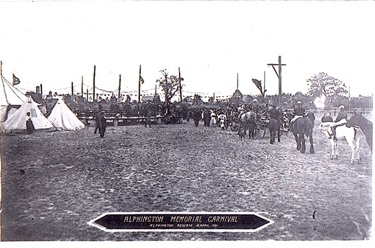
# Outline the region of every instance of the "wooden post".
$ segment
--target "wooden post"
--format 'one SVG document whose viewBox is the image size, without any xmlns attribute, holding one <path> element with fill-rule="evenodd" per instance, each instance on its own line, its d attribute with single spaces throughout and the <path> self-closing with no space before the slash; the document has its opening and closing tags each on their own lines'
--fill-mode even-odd
<svg viewBox="0 0 375 248">
<path fill-rule="evenodd" d="M 349 93 L 348 98 L 348 111 L 350 114 L 350 110 L 351 106 L 350 103 L 351 99 L 350 88 L 350 82 L 349 85 L 348 90 L 349 88 L 348 95 Z"/>
<path fill-rule="evenodd" d="M 74 94 L 74 86 L 72 81 L 71 83 L 71 96 L 75 95 Z"/>
<path fill-rule="evenodd" d="M 279 107 L 281 107 L 281 103 L 282 87 L 282 71 L 281 60 L 281 56 L 279 56 L 278 59 L 279 75 Z"/>
<path fill-rule="evenodd" d="M 276 74 L 279 80 L 279 87 L 278 94 L 279 92 L 278 101 L 279 106 L 281 109 L 281 103 L 282 87 L 282 74 L 281 76 L 282 70 L 282 66 L 286 66 L 286 64 L 282 64 L 281 61 L 281 56 L 279 56 L 278 59 L 278 64 L 268 64 L 266 65 L 272 66 L 272 67 Z M 275 66 L 276 65 L 278 66 L 278 72 L 276 71 Z"/>
<path fill-rule="evenodd" d="M 93 80 L 93 103 L 95 100 L 95 84 L 96 70 L 96 65 L 94 65 Z"/>
<path fill-rule="evenodd" d="M 83 91 L 84 93 L 83 88 L 83 76 L 81 76 L 81 95 L 83 99 Z"/>
<path fill-rule="evenodd" d="M 40 93 L 42 100 L 43 98 L 43 87 L 41 83 L 40 85 Z"/>
<path fill-rule="evenodd" d="M 239 74 L 237 72 L 237 89 L 236 87 L 237 91 L 239 87 Z"/>
<path fill-rule="evenodd" d="M 181 80 L 180 67 L 178 67 L 178 73 L 179 87 L 180 101 L 182 104 L 182 89 Z"/>
<path fill-rule="evenodd" d="M 264 81 L 263 92 L 263 97 L 265 97 L 266 87 L 266 73 L 264 70 L 264 78 L 263 83 Z"/>
<path fill-rule="evenodd" d="M 87 87 L 86 92 L 86 96 L 88 102 L 89 100 L 89 92 Z"/>
<path fill-rule="evenodd" d="M 141 92 L 140 93 L 141 89 L 141 64 L 139 67 L 139 73 L 138 88 L 138 103 L 140 103 L 140 98 L 141 100 L 140 96 Z"/>
<path fill-rule="evenodd" d="M 118 94 L 118 101 L 121 101 L 121 74 L 119 74 L 119 79 Z"/>
</svg>

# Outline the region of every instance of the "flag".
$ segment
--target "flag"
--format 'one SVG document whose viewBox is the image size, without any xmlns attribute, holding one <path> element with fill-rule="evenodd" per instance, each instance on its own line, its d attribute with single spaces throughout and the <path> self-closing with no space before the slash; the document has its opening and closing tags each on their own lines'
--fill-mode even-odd
<svg viewBox="0 0 375 248">
<path fill-rule="evenodd" d="M 13 73 L 13 86 L 20 84 L 20 82 L 19 78 L 17 78 Z"/>
<path fill-rule="evenodd" d="M 261 91 L 262 91 L 262 88 L 261 81 L 260 81 L 256 79 L 252 79 L 253 82 L 257 88 Z"/>
<path fill-rule="evenodd" d="M 139 79 L 141 84 L 145 83 L 144 82 L 144 80 L 141 75 L 139 75 Z"/>
</svg>

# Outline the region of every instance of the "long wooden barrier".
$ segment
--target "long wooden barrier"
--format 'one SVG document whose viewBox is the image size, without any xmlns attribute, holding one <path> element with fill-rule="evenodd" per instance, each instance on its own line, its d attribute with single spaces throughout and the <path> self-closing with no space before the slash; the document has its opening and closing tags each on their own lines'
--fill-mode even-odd
<svg viewBox="0 0 375 248">
<path fill-rule="evenodd" d="M 131 125 L 144 124 L 146 117 L 105 117 L 106 119 L 107 126 L 122 126 Z M 87 126 L 95 124 L 95 117 L 77 117 Z M 151 118 L 151 122 L 154 124 L 161 124 L 163 121 L 164 116 L 154 116 L 152 117 Z M 182 121 L 183 117 L 177 116 L 173 117 L 177 120 L 175 123 L 180 123 L 184 122 Z"/>
</svg>

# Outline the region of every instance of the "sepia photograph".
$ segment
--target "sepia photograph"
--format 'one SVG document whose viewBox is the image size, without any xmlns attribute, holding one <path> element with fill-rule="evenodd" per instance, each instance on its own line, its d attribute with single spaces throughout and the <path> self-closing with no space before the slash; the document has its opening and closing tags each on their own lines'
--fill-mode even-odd
<svg viewBox="0 0 375 248">
<path fill-rule="evenodd" d="M 103 241 L 118 241 L 133 245 L 150 245 L 151 240 L 160 245 L 192 245 L 192 241 L 211 241 L 203 244 L 232 245 L 222 241 L 240 241 L 246 245 L 256 241 L 332 241 L 369 246 L 373 239 L 372 225 L 373 99 L 375 79 L 375 1 L 111 1 L 104 3 L 96 1 L 18 1 L 14 2 L 0 1 L 0 181 L 0 243 L 7 245 L 28 244 L 38 242 L 81 243 L 75 241 L 87 241 L 96 245 Z"/>
</svg>

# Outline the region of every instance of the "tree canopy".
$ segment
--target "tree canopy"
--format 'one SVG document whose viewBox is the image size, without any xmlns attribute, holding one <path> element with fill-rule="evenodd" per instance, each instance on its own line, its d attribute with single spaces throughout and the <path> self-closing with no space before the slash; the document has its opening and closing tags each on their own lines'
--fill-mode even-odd
<svg viewBox="0 0 375 248">
<path fill-rule="evenodd" d="M 331 103 L 336 99 L 340 97 L 345 97 L 348 92 L 347 88 L 346 90 L 346 85 L 340 80 L 333 77 L 324 72 L 321 72 L 307 79 L 307 83 L 309 87 L 307 94 L 316 98 L 324 96 L 329 103 Z"/>
<path fill-rule="evenodd" d="M 163 77 L 160 78 L 155 81 L 158 82 L 160 87 L 161 87 L 165 96 L 165 101 L 166 103 L 170 103 L 172 98 L 179 92 L 181 86 L 180 81 L 184 79 L 173 75 L 169 76 L 167 70 L 165 70 L 167 69 L 159 71 L 162 73 Z"/>
</svg>

